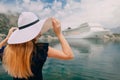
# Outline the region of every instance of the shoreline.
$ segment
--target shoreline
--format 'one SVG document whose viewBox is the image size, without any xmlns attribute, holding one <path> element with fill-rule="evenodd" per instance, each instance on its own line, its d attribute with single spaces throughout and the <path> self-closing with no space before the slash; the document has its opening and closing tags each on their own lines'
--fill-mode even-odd
<svg viewBox="0 0 120 80">
<path fill-rule="evenodd" d="M 105 35 L 104 39 L 110 41 L 120 41 L 120 34 L 114 34 L 110 35 Z"/>
<path fill-rule="evenodd" d="M 105 40 L 110 41 L 120 41 L 120 34 L 114 34 L 112 35 L 106 35 L 102 38 L 100 38 L 100 39 L 104 40 L 107 41 Z M 41 41 L 45 41 L 43 42 L 47 41 L 50 42 L 58 39 L 56 38 L 58 37 L 54 37 L 49 35 L 47 36 L 40 36 L 42 37 L 38 40 Z M 2 41 L 5 37 L 7 35 L 3 34 L 0 34 L 0 41 Z M 99 38 L 92 38 L 93 39 L 99 39 Z M 90 39 L 91 39 L 91 38 L 90 38 Z"/>
</svg>

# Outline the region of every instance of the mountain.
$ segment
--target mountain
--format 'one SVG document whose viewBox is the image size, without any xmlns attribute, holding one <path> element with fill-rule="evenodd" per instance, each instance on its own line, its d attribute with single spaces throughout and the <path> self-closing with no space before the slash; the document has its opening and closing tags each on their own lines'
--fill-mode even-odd
<svg viewBox="0 0 120 80">
<path fill-rule="evenodd" d="M 14 27 L 17 25 L 17 21 L 18 15 L 10 14 L 8 14 L 0 13 L 0 34 L 7 34 L 7 33 L 9 29 L 9 28 Z"/>
<path fill-rule="evenodd" d="M 120 34 L 120 26 L 115 28 L 110 29 L 113 33 L 118 34 Z"/>
</svg>

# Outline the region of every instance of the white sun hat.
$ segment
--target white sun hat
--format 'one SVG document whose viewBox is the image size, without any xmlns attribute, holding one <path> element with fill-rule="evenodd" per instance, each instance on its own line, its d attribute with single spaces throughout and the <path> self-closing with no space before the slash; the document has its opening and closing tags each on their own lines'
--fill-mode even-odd
<svg viewBox="0 0 120 80">
<path fill-rule="evenodd" d="M 18 24 L 18 29 L 13 32 L 11 36 L 10 36 L 8 40 L 8 44 L 18 44 L 23 43 L 29 41 L 33 39 L 41 32 L 41 34 L 42 34 L 50 29 L 51 26 L 52 28 L 52 18 L 49 18 L 41 20 L 32 12 L 22 12 L 20 16 L 19 15 Z"/>
</svg>

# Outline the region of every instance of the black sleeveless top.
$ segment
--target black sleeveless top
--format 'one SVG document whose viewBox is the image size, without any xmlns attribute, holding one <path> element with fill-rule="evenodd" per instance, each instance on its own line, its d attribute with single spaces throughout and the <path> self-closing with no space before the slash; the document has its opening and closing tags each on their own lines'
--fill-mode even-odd
<svg viewBox="0 0 120 80">
<path fill-rule="evenodd" d="M 35 44 L 35 49 L 32 55 L 31 68 L 32 72 L 34 76 L 28 77 L 28 79 L 27 80 L 43 80 L 42 71 L 43 66 L 47 58 L 48 47 L 48 43 L 39 43 Z M 21 78 L 14 78 L 13 76 L 13 80 L 25 80 L 27 79 Z"/>
</svg>

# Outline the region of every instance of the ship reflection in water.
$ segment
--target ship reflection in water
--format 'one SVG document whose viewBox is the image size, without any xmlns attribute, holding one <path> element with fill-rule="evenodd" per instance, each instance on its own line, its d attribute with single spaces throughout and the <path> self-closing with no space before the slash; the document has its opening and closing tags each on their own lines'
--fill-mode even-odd
<svg viewBox="0 0 120 80">
<path fill-rule="evenodd" d="M 75 56 L 76 57 L 72 60 L 68 61 L 52 59 L 48 58 L 48 59 L 45 65 L 44 64 L 43 72 L 43 76 L 45 80 L 80 80 L 120 80 L 120 60 L 120 42 L 104 42 L 103 40 L 97 39 L 67 39 L 70 45 L 71 46 Z M 6 74 L 3 69 L 1 65 L 0 66 L 0 80 L 10 80 L 11 78 L 7 75 Z M 59 45 L 58 41 L 53 41 L 55 42 L 51 42 L 50 45 L 57 49 L 61 49 L 60 44 Z"/>
</svg>

